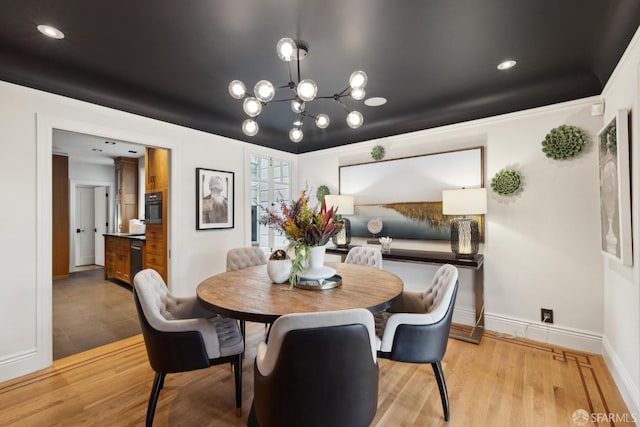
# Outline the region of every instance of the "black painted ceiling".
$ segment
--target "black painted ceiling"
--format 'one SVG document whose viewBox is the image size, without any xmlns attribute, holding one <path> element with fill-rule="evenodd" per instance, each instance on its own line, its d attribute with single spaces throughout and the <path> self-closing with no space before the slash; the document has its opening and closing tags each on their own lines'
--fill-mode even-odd
<svg viewBox="0 0 640 427">
<path fill-rule="evenodd" d="M 640 24 L 640 2 L 636 0 L 190 0 L 40 0 L 0 0 L 0 79 L 224 136 L 295 153 L 307 152 L 600 94 L 614 68 Z M 228 82 L 238 78 L 250 87 L 264 78 L 279 86 L 288 82 L 288 66 L 275 55 L 276 41 L 285 36 L 307 42 L 310 54 L 301 64 L 301 77 L 315 79 L 321 95 L 331 95 L 346 88 L 350 72 L 360 69 L 368 74 L 367 96 L 383 96 L 389 103 L 373 108 L 349 99 L 346 106 L 363 112 L 365 125 L 355 131 L 345 125 L 345 111 L 332 100 L 317 100 L 307 105 L 311 114 L 326 112 L 332 118 L 329 128 L 320 130 L 310 121 L 303 123 L 304 140 L 296 145 L 287 138 L 294 116 L 287 103 L 271 103 L 258 118 L 260 133 L 250 138 L 240 131 L 244 118 L 241 102 L 228 96 Z M 66 34 L 63 40 L 48 39 L 36 31 L 37 24 L 54 25 Z M 500 72 L 495 65 L 509 57 L 518 61 L 516 68 Z"/>
</svg>

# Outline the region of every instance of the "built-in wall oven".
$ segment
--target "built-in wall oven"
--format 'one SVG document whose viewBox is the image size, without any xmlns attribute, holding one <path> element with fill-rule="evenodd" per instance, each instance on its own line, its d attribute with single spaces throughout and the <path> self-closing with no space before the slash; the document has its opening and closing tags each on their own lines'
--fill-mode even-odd
<svg viewBox="0 0 640 427">
<path fill-rule="evenodd" d="M 151 193 L 145 193 L 145 224 L 162 224 L 162 207 L 163 199 L 162 192 L 155 192 Z"/>
</svg>

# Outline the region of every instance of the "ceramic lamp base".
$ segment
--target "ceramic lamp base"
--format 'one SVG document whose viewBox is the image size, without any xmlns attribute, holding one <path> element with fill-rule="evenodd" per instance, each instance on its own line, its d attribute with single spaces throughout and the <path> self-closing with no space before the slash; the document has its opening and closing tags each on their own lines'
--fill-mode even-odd
<svg viewBox="0 0 640 427">
<path fill-rule="evenodd" d="M 451 250 L 457 257 L 464 258 L 473 258 L 478 253 L 479 247 L 479 230 L 477 221 L 472 218 L 461 218 L 452 221 L 451 228 Z"/>
</svg>

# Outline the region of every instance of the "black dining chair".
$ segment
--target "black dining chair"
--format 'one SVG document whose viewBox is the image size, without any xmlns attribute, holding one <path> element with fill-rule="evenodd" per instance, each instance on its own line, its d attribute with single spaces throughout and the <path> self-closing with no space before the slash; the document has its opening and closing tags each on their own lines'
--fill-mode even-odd
<svg viewBox="0 0 640 427">
<path fill-rule="evenodd" d="M 241 355 L 244 350 L 243 340 L 235 320 L 218 316 L 201 306 L 196 297 L 179 298 L 172 295 L 161 277 L 155 270 L 145 269 L 135 275 L 133 290 L 134 299 L 150 364 L 155 372 L 155 376 L 148 404 L 146 419 L 146 426 L 152 426 L 157 402 L 167 374 L 201 369 L 225 363 L 231 363 L 234 371 L 236 409 L 241 409 L 242 387 L 242 374 Z"/>
<path fill-rule="evenodd" d="M 258 347 L 254 370 L 254 401 L 248 422 L 248 426 L 273 427 L 367 427 L 375 416 L 377 408 L 378 384 L 378 369 L 375 344 L 375 329 L 373 315 L 365 308 L 339 311 L 290 314 L 279 317 L 272 325 L 268 343 L 261 342 Z"/>
<path fill-rule="evenodd" d="M 441 397 L 445 421 L 449 421 L 450 415 L 448 396 L 444 375 L 441 362 L 446 351 L 457 291 L 458 271 L 456 267 L 446 263 L 438 269 L 428 289 L 423 292 L 405 291 L 401 296 L 387 311 L 376 314 L 376 330 L 378 337 L 378 357 L 385 358 L 400 362 L 419 363 L 428 363 L 432 366 Z"/>
</svg>

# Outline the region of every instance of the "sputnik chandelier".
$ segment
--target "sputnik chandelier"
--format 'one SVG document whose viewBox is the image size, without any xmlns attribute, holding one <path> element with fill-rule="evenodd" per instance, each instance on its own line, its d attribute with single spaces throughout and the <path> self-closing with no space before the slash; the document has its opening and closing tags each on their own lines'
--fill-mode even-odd
<svg viewBox="0 0 640 427">
<path fill-rule="evenodd" d="M 315 82 L 310 79 L 301 79 L 300 68 L 300 62 L 308 55 L 308 46 L 303 42 L 293 40 L 289 38 L 281 38 L 277 44 L 276 49 L 278 57 L 289 64 L 289 83 L 276 87 L 270 82 L 264 79 L 257 82 L 254 88 L 254 96 L 248 95 L 245 84 L 238 80 L 233 80 L 229 85 L 229 94 L 236 99 L 243 99 L 243 110 L 250 117 L 242 123 L 242 131 L 249 136 L 253 136 L 258 133 L 259 127 L 255 119 L 270 102 L 291 102 L 291 108 L 293 112 L 299 115 L 289 133 L 290 140 L 296 143 L 302 141 L 304 135 L 301 129 L 304 119 L 308 117 L 314 119 L 316 124 L 320 128 L 325 128 L 329 126 L 330 120 L 329 115 L 322 113 L 314 116 L 307 111 L 305 104 L 317 99 L 332 99 L 340 104 L 348 113 L 346 119 L 347 125 L 354 129 L 359 128 L 363 123 L 363 115 L 358 111 L 350 111 L 344 104 L 341 99 L 345 97 L 350 97 L 355 100 L 362 100 L 366 94 L 364 88 L 367 82 L 367 75 L 362 71 L 354 71 L 349 78 L 349 86 L 340 92 L 329 96 L 317 96 L 318 90 Z M 290 97 L 273 100 L 277 89 L 288 89 L 293 92 Z M 297 84 L 292 76 L 291 63 L 295 61 L 297 68 Z"/>
</svg>

